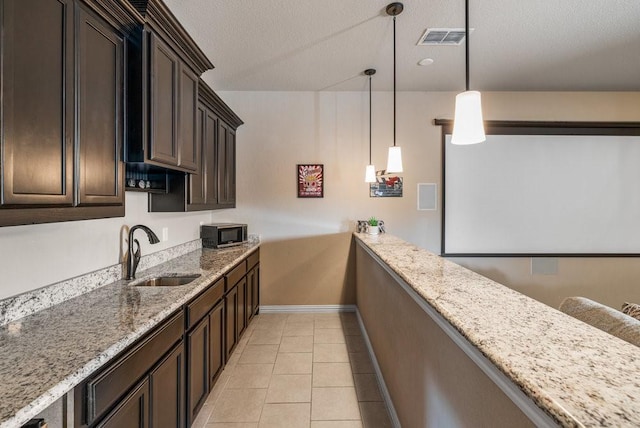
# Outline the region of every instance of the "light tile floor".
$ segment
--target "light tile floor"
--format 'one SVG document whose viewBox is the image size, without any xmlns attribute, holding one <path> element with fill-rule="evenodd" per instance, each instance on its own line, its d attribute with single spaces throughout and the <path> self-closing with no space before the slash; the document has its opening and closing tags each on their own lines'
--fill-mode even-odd
<svg viewBox="0 0 640 428">
<path fill-rule="evenodd" d="M 262 314 L 255 317 L 232 354 L 226 367 L 193 424 L 193 428 L 381 428 L 392 427 L 379 387 L 376 375 L 354 313 L 297 313 L 293 314 Z"/>
</svg>

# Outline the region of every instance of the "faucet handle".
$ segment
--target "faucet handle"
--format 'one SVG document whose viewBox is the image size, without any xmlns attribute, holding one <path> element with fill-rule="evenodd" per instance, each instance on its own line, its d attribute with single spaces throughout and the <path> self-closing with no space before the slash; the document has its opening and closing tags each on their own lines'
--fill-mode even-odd
<svg viewBox="0 0 640 428">
<path fill-rule="evenodd" d="M 133 258 L 133 263 L 132 276 L 135 275 L 136 270 L 141 258 L 141 253 L 139 241 L 136 239 L 134 239 L 133 242 L 136 246 L 136 249 L 132 256 Z"/>
</svg>

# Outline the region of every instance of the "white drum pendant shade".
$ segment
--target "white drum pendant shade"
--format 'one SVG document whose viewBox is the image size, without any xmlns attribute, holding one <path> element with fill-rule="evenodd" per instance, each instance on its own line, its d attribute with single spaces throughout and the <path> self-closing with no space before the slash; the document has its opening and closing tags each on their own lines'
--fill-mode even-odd
<svg viewBox="0 0 640 428">
<path fill-rule="evenodd" d="M 376 182 L 376 175 L 375 166 L 373 165 L 367 165 L 365 175 L 365 182 L 368 183 L 372 183 Z"/>
<path fill-rule="evenodd" d="M 401 148 L 398 146 L 389 147 L 388 156 L 388 161 L 387 166 L 386 173 L 402 173 L 403 171 Z"/>
<path fill-rule="evenodd" d="M 456 95 L 454 124 L 453 129 L 451 143 L 458 145 L 466 145 L 480 143 L 486 141 L 481 104 L 481 94 L 477 91 L 466 91 Z"/>
</svg>

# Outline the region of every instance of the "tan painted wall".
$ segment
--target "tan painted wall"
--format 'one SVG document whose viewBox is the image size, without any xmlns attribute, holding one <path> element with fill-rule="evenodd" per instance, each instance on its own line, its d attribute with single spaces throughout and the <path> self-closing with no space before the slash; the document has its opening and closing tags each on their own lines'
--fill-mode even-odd
<svg viewBox="0 0 640 428">
<path fill-rule="evenodd" d="M 399 142 L 420 150 L 420 156 L 406 156 L 405 199 L 370 199 L 363 172 L 368 161 L 368 94 L 364 92 L 260 92 L 234 92 L 220 94 L 246 123 L 238 130 L 238 208 L 232 213 L 235 220 L 247 222 L 251 233 L 259 233 L 263 239 L 261 267 L 262 303 L 266 305 L 301 304 L 355 304 L 355 290 L 347 261 L 350 249 L 350 235 L 356 219 L 364 219 L 374 215 L 386 221 L 389 229 L 406 237 L 414 236 L 423 245 L 428 245 L 430 236 L 437 236 L 439 220 L 437 213 L 417 212 L 415 208 L 416 182 L 437 180 L 437 170 L 423 169 L 422 157 L 436 158 L 438 154 L 437 144 L 424 144 L 421 130 L 428 126 L 419 106 L 424 100 L 423 94 L 407 94 L 416 110 L 409 108 L 405 111 L 411 118 L 403 118 L 400 122 L 418 127 L 410 132 L 398 132 Z M 392 97 L 390 93 L 376 93 L 374 99 L 373 160 L 381 169 L 386 161 L 386 150 L 392 139 Z M 325 167 L 325 194 L 323 199 L 298 199 L 296 193 L 296 163 L 322 163 Z M 408 135 L 414 136 L 420 141 L 409 141 Z M 447 95 L 438 94 L 444 102 Z M 413 233 L 418 229 L 422 236 Z"/>
<path fill-rule="evenodd" d="M 522 427 L 533 426 L 530 420 L 515 405 L 412 299 L 390 275 L 356 243 L 357 285 L 357 304 L 401 426 L 406 427 Z"/>
<path fill-rule="evenodd" d="M 238 209 L 218 214 L 249 223 L 251 232 L 261 234 L 265 243 L 263 247 L 263 297 L 266 304 L 338 303 L 351 294 L 348 281 L 342 281 L 346 267 L 335 255 L 347 253 L 347 239 L 335 239 L 333 253 L 320 251 L 326 243 L 324 236 L 345 233 L 352 229 L 354 220 L 374 215 L 384 219 L 390 232 L 408 241 L 437 253 L 440 249 L 440 211 L 416 211 L 416 184 L 421 182 L 441 184 L 440 129 L 432 124 L 433 118 L 452 118 L 455 93 L 402 92 L 398 94 L 397 142 L 403 148 L 405 193 L 403 198 L 370 199 L 363 179 L 365 166 L 368 162 L 368 99 L 364 77 L 362 92 L 222 92 L 221 96 L 246 122 L 238 131 Z M 640 262 L 634 259 L 560 259 L 558 276 L 534 276 L 530 274 L 530 259 L 469 259 L 455 261 L 541 301 L 556 307 L 564 296 L 584 295 L 614 306 L 625 300 L 640 301 L 640 286 L 636 286 Z M 483 94 L 485 119 L 500 120 L 640 121 L 640 92 L 622 93 L 501 92 Z M 385 167 L 387 147 L 392 143 L 392 94 L 388 92 L 373 92 L 373 162 L 380 169 Z M 295 163 L 324 163 L 326 171 L 325 199 L 296 199 Z M 310 265 L 319 271 L 334 271 L 334 282 L 328 281 L 326 273 L 317 279 L 307 273 Z M 321 254 L 312 263 L 303 255 L 313 248 Z M 286 252 L 287 258 L 271 252 Z"/>
<path fill-rule="evenodd" d="M 261 248 L 261 305 L 311 305 L 356 304 L 354 280 L 355 265 L 350 244 L 353 235 L 347 232 L 292 239 L 267 241 Z"/>
</svg>

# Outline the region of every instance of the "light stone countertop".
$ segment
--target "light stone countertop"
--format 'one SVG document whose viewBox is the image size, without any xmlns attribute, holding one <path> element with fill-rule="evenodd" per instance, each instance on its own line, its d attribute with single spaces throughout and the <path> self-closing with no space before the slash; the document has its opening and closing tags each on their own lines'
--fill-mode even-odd
<svg viewBox="0 0 640 428">
<path fill-rule="evenodd" d="M 561 426 L 578 427 L 640 427 L 640 349 L 635 346 L 586 324 L 563 313 L 443 258 L 388 234 L 376 236 L 355 233 L 355 237 L 368 247 L 500 370 Z"/>
<path fill-rule="evenodd" d="M 139 287 L 128 285 L 129 281 L 117 281 L 0 327 L 0 428 L 17 427 L 36 415 L 73 388 L 106 362 L 130 345 L 165 319 L 258 247 L 257 242 L 220 250 L 200 249 L 176 258 L 137 274 L 137 280 L 169 273 L 198 273 L 203 275 L 188 285 L 173 287 Z"/>
</svg>

